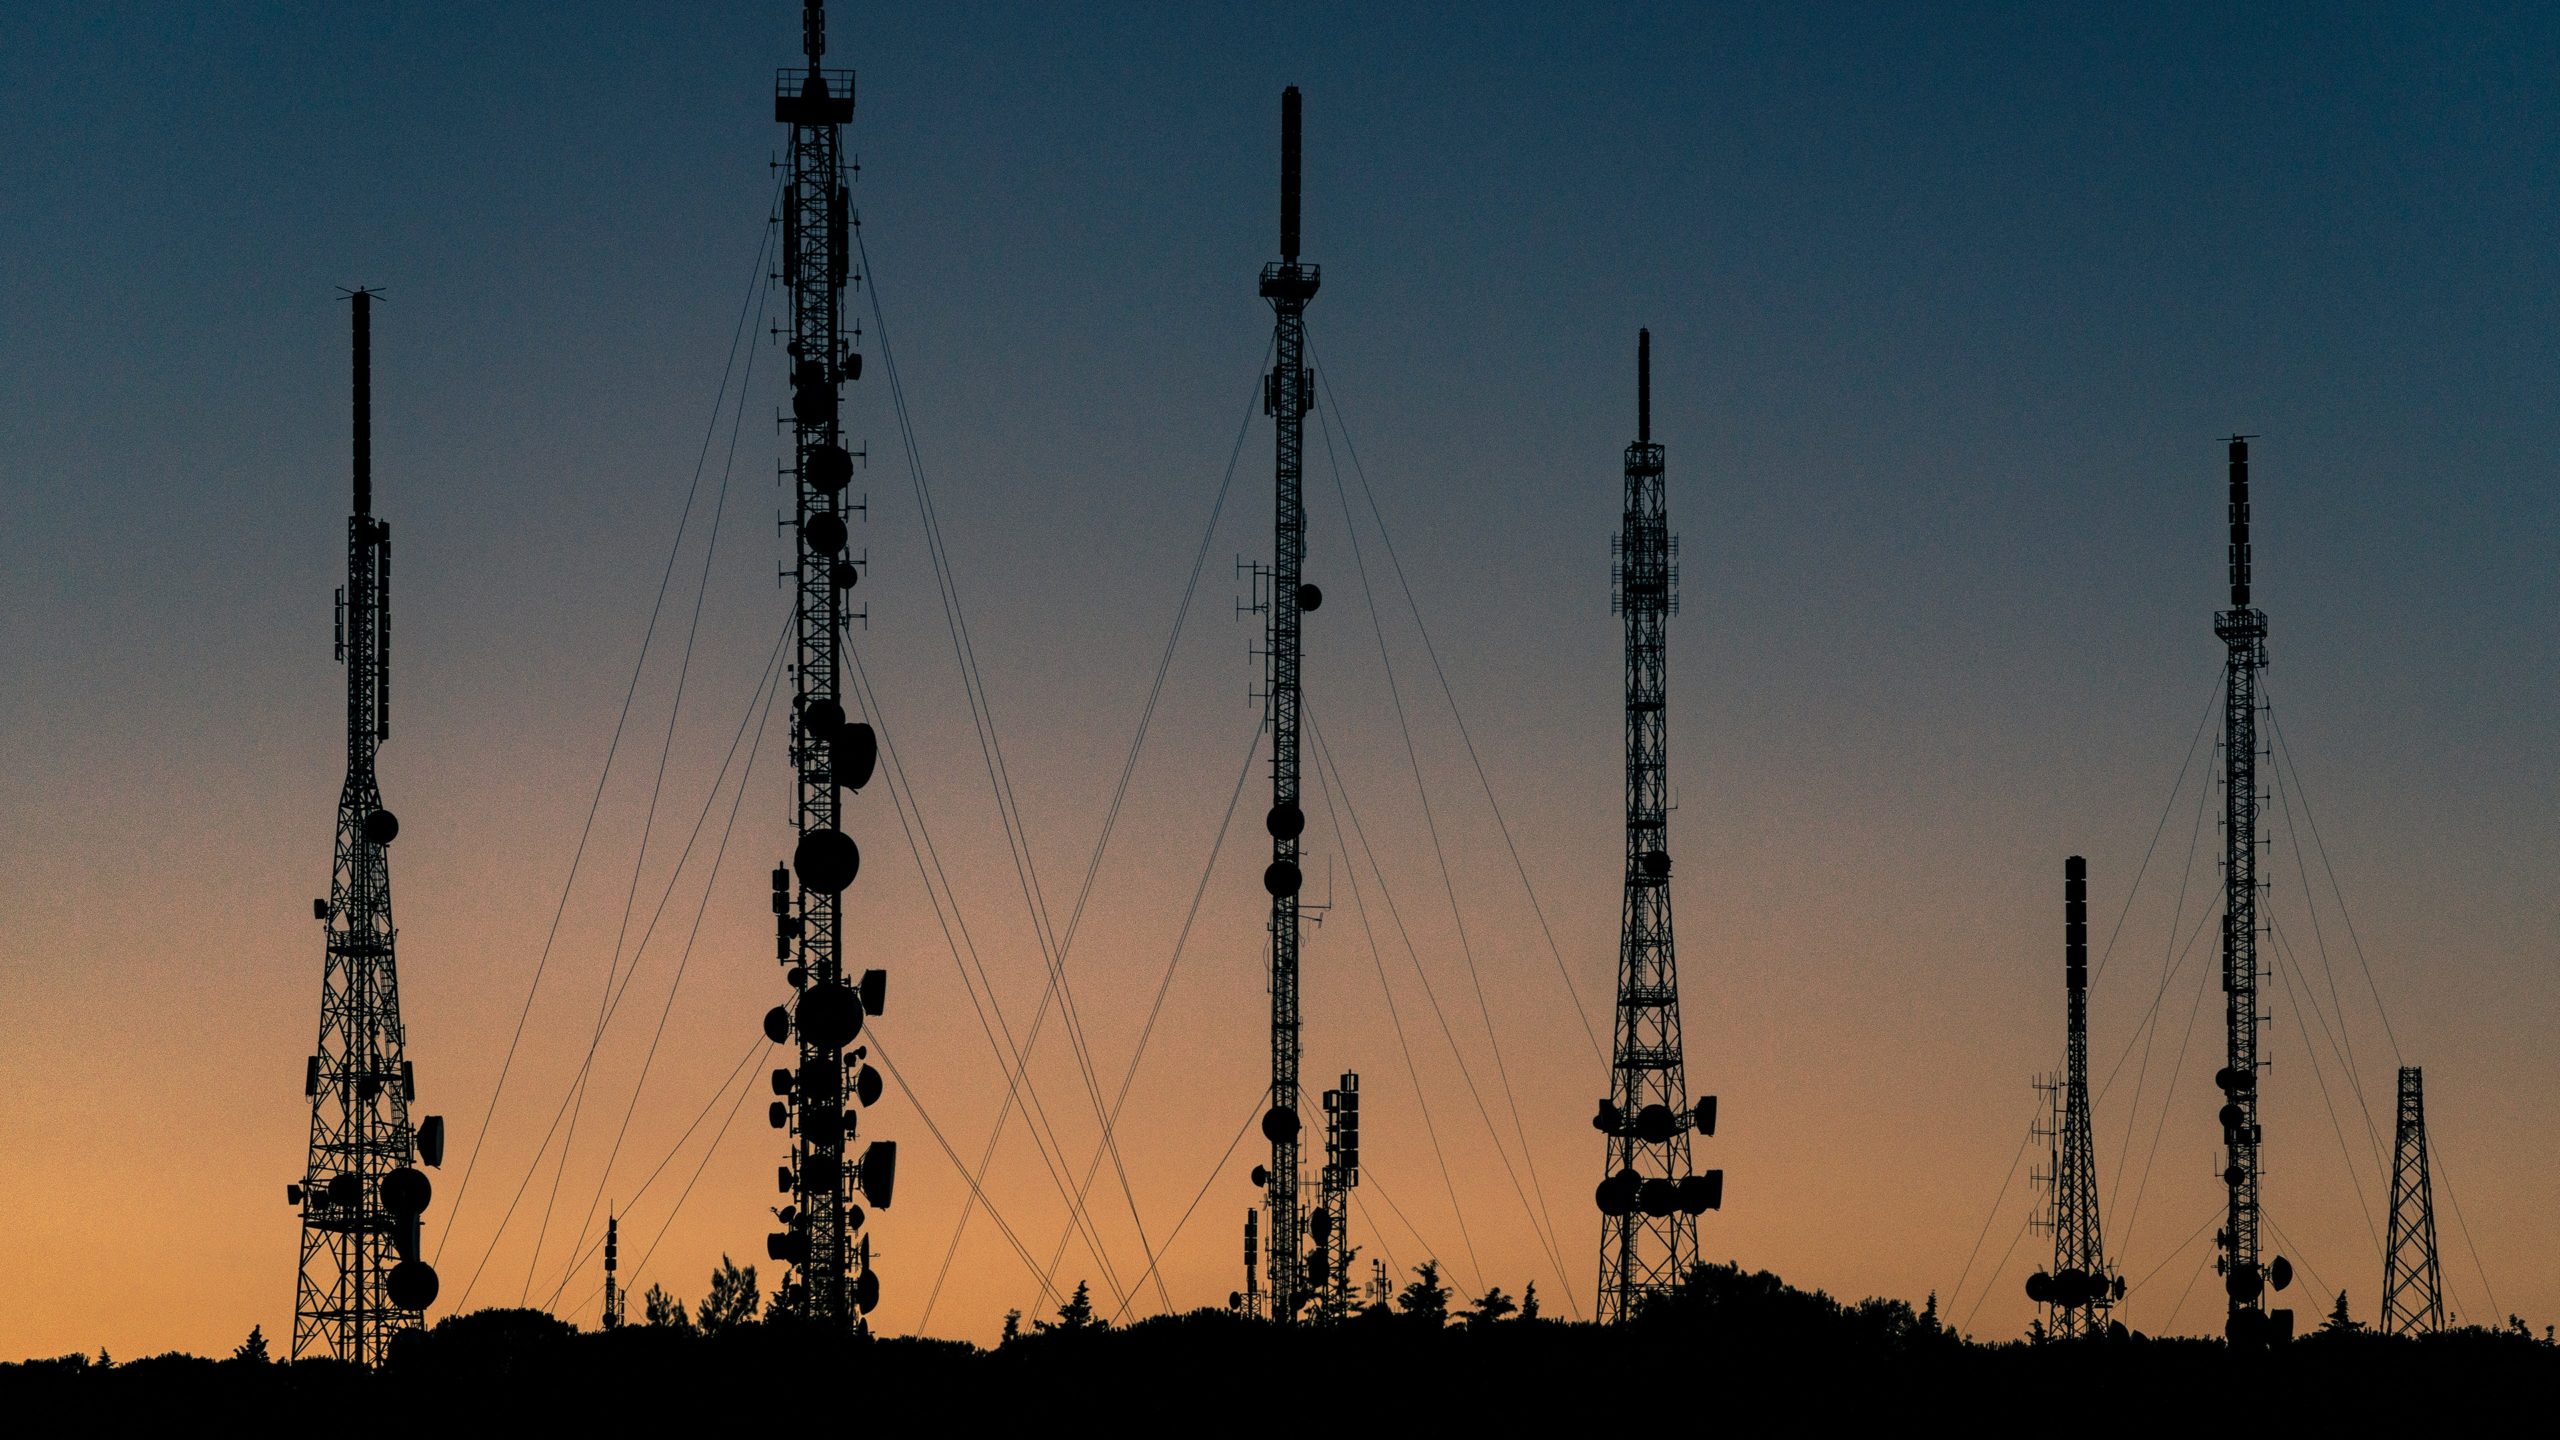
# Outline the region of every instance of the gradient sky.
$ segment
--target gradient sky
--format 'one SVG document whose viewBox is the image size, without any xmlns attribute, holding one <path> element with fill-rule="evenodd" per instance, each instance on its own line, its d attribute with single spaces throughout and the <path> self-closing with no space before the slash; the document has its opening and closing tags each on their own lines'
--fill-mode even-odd
<svg viewBox="0 0 2560 1440">
<path fill-rule="evenodd" d="M 2194 1230 L 2218 1202 L 2212 1005 L 2183 1048 L 2199 962 L 2161 976 L 2215 882 L 2210 820 L 2173 790 L 2221 660 L 2221 435 L 2258 434 L 2257 598 L 2273 617 L 2269 693 L 2334 868 L 2270 813 L 2272 910 L 2290 955 L 2270 991 L 2269 1207 L 2311 1315 L 2340 1288 L 2373 1315 L 2394 1055 L 2427 1068 L 2445 1271 L 2463 1319 L 2560 1320 L 2553 176 L 2560 26 L 2546 8 L 836 7 L 831 58 L 861 71 L 857 197 L 895 352 L 1043 893 L 1065 927 L 1269 333 L 1252 281 L 1273 246 L 1274 97 L 1307 92 L 1307 253 L 1326 268 L 1309 327 L 1330 398 L 1315 418 L 1348 427 L 1579 1002 L 1604 1026 L 1618 907 L 1619 631 L 1606 606 L 1637 327 L 1654 330 L 1656 431 L 1684 541 L 1685 609 L 1671 627 L 1673 824 L 1690 1077 L 1722 1098 L 1726 1194 L 1704 1248 L 1848 1296 L 1933 1291 L 1981 1336 L 2015 1335 L 2031 1081 L 2060 1055 L 2059 867 L 2084 853 L 2103 941 L 2161 833 L 2093 1000 L 2102 1186 L 2139 1329 L 2216 1329 Z M 626 1277 L 698 1295 L 722 1253 L 758 1260 L 779 1145 L 722 1087 L 783 990 L 767 948 L 763 871 L 788 849 L 778 729 L 763 744 L 716 878 L 708 869 L 737 783 L 722 762 L 783 616 L 775 353 L 759 334 L 721 524 L 704 568 L 731 420 L 711 422 L 767 210 L 796 5 L 16 6 L 0 19 L 0 1356 L 220 1348 L 288 1328 L 343 674 L 329 661 L 329 597 L 344 562 L 346 314 L 336 292 L 376 285 L 377 507 L 394 528 L 395 707 L 385 783 L 411 1058 L 455 1132 L 428 1219 L 449 1307 L 540 1299 L 589 1324 L 591 1195 L 624 1203 Z M 1308 692 L 1397 907 L 1313 810 L 1311 889 L 1335 906 L 1306 948 L 1307 1075 L 1360 1069 L 1367 1099 L 1366 1253 L 1591 1306 L 1602 1074 L 1473 773 L 1373 525 L 1359 522 L 1485 1003 L 1479 1011 L 1408 770 L 1334 472 L 1311 431 Z M 913 1085 L 865 1118 L 903 1146 L 901 1196 L 872 1228 L 887 1296 L 876 1321 L 990 1340 L 1007 1308 L 1051 1306 L 1012 1247 L 974 1220 L 923 1321 L 964 1188 L 922 1119 L 972 1159 L 1003 1095 L 1002 1073 L 885 789 L 855 801 L 859 962 L 887 966 L 880 1034 Z M 1165 698 L 1068 960 L 1098 1083 L 1115 1090 L 1181 925 L 1258 714 L 1235 559 L 1269 550 L 1269 433 L 1255 413 Z M 1205 899 L 1119 1135 L 1177 1305 L 1218 1303 L 1239 1283 L 1253 1141 L 1221 1163 L 1264 1062 L 1256 774 Z M 969 719 L 870 325 L 874 371 L 850 400 L 871 457 L 866 662 L 985 974 L 1018 1035 L 1040 999 L 1041 961 Z M 536 1261 L 558 1144 L 506 1214 L 586 1048 L 630 894 L 635 938 L 667 892 L 594 1084 Z M 483 1128 L 709 434 L 674 582 L 504 1096 Z M 1066 1208 L 1017 1119 L 987 1181 L 1005 1223 L 1045 1261 Z M 1053 1029 L 1034 1065 L 1067 1160 L 1081 1171 L 1096 1131 L 1083 1080 Z M 1093 1211 L 1119 1283 L 1071 1242 L 1055 1274 L 1127 1288 L 1146 1264 L 1109 1168 Z M 1508 1171 L 1515 1104 L 1564 1263 L 1560 1279 Z M 663 1006 L 666 1025 L 610 1174 L 604 1169 Z"/>
</svg>

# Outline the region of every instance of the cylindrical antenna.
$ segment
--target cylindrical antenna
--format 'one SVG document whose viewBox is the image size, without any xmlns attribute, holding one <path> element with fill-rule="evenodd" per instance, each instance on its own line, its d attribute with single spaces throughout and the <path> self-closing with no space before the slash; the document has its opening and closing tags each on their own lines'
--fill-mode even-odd
<svg viewBox="0 0 2560 1440">
<path fill-rule="evenodd" d="M 1639 443 L 1650 444 L 1650 384 L 1649 329 L 1640 328 L 1638 357 Z"/>
<path fill-rule="evenodd" d="M 369 515 L 371 498 L 370 445 L 370 292 L 360 288 L 352 293 L 353 317 L 352 389 L 353 393 L 353 508 L 358 517 Z"/>
<path fill-rule="evenodd" d="M 2229 442 L 2229 567 L 2232 608 L 2243 609 L 2250 605 L 2251 553 L 2249 530 L 2248 464 L 2247 437 L 2233 435 Z"/>
<path fill-rule="evenodd" d="M 817 70 L 825 50 L 825 21 L 823 0 L 804 0 L 803 30 L 804 34 L 804 50 L 812 71 Z"/>
<path fill-rule="evenodd" d="M 2086 863 L 2084 857 L 2072 856 L 2066 860 L 2065 874 L 2066 944 L 2066 978 L 2068 991 L 2075 996 L 2085 992 L 2087 984 L 2087 908 Z"/>
<path fill-rule="evenodd" d="M 1300 251 L 1301 96 L 1295 85 L 1285 88 L 1282 99 L 1281 251 L 1285 261 L 1295 263 Z"/>
</svg>

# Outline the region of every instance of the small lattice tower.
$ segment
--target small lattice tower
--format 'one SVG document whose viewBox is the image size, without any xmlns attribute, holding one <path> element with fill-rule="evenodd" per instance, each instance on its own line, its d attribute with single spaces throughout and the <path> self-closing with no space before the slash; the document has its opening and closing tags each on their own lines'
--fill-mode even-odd
<svg viewBox="0 0 2560 1440">
<path fill-rule="evenodd" d="M 305 1087 L 311 1110 L 306 1168 L 286 1194 L 302 1218 L 292 1357 L 325 1356 L 370 1367 L 383 1360 L 396 1333 L 417 1329 L 439 1289 L 436 1273 L 419 1252 L 421 1220 L 432 1186 L 417 1164 L 441 1165 L 442 1117 L 411 1121 L 416 1085 L 400 1007 L 387 851 L 400 826 L 382 799 L 375 768 L 378 748 L 388 735 L 390 617 L 388 609 L 389 527 L 371 514 L 370 319 L 374 292 L 353 293 L 353 506 L 348 525 L 348 582 L 337 598 L 337 652 L 347 671 L 347 771 L 339 803 L 331 890 L 312 907 L 323 928 L 325 961 L 318 1043 L 306 1064 Z"/>
<path fill-rule="evenodd" d="M 604 1330 L 619 1329 L 624 1321 L 625 1295 L 618 1281 L 618 1217 L 609 1214 L 608 1229 L 604 1244 L 603 1257 L 605 1276 L 604 1298 L 601 1325 Z"/>
<path fill-rule="evenodd" d="M 2420 1067 L 2403 1066 L 2398 1069 L 2397 1123 L 2389 1234 L 2380 1313 L 2381 1331 L 2393 1335 L 2434 1334 L 2444 1323 L 2435 1220 L 2433 1210 Z"/>
<path fill-rule="evenodd" d="M 2112 1306 L 2126 1288 L 2105 1259 L 2098 1199 L 2087 1070 L 2087 883 L 2085 858 L 2071 855 L 2065 865 L 2065 960 L 2067 1015 L 2066 1062 L 2057 1100 L 2049 1176 L 2050 1203 L 2045 1222 L 2054 1243 L 2051 1267 L 2030 1277 L 2026 1293 L 2045 1308 L 2047 1333 L 2060 1337 L 2104 1333 Z"/>
<path fill-rule="evenodd" d="M 873 1141 L 857 1163 L 847 1164 L 860 1110 L 879 1101 L 884 1083 L 855 1039 L 885 1004 L 886 973 L 873 968 L 850 982 L 845 966 L 845 894 L 861 868 L 858 845 L 841 827 L 842 796 L 867 784 L 879 753 L 873 728 L 846 715 L 841 656 L 861 563 L 848 552 L 848 518 L 865 512 L 849 495 L 856 456 L 843 442 L 840 390 L 862 370 L 845 304 L 855 239 L 842 134 L 855 106 L 853 72 L 823 68 L 827 30 L 822 0 L 803 5 L 804 68 L 786 69 L 776 78 L 774 118 L 789 129 L 789 157 L 781 202 L 780 278 L 788 293 L 794 511 L 794 701 L 790 738 L 797 840 L 791 865 L 771 874 L 776 952 L 793 998 L 764 1017 L 767 1038 L 796 1050 L 794 1067 L 774 1071 L 769 1121 L 790 1138 L 789 1159 L 777 1172 L 777 1189 L 791 1198 L 773 1213 L 783 1228 L 767 1237 L 767 1256 L 787 1264 L 781 1308 L 827 1326 L 852 1331 L 878 1300 L 878 1284 L 854 1235 L 866 1218 L 852 1193 L 885 1210 L 892 1200 L 896 1143 Z"/>
<path fill-rule="evenodd" d="M 1722 1171 L 1692 1172 L 1690 1136 L 1714 1134 L 1716 1097 L 1690 1098 L 1686 1087 L 1670 893 L 1671 858 L 1667 849 L 1666 620 L 1678 610 L 1678 545 L 1668 526 L 1664 447 L 1651 439 L 1649 331 L 1639 331 L 1638 439 L 1625 449 L 1623 527 L 1616 538 L 1612 604 L 1625 622 L 1625 854 L 1622 930 L 1615 996 L 1610 1090 L 1593 1121 L 1606 1138 L 1605 1172 L 1595 1194 L 1603 1218 L 1599 1270 L 1599 1316 L 1604 1323 L 1627 1320 L 1647 1301 L 1675 1287 L 1698 1258 L 1697 1218 L 1722 1203 Z"/>
<path fill-rule="evenodd" d="M 1348 1227 L 1350 1194 L 1360 1181 L 1360 1086 L 1357 1072 L 1344 1072 L 1337 1088 L 1323 1092 L 1322 1103 L 1326 1127 L 1325 1162 L 1320 1173 L 1320 1205 L 1310 1214 L 1310 1232 L 1316 1248 L 1310 1262 L 1310 1282 L 1318 1289 L 1320 1314 L 1335 1321 L 1349 1315 L 1354 1287 L 1351 1266 L 1359 1248 L 1350 1244 Z"/>
</svg>

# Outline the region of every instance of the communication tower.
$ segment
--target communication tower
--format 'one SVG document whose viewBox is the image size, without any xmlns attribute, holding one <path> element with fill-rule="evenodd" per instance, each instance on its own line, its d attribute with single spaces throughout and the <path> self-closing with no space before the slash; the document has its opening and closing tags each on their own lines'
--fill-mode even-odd
<svg viewBox="0 0 2560 1440">
<path fill-rule="evenodd" d="M 1285 1324 L 1315 1298 L 1300 1206 L 1299 1013 L 1300 840 L 1306 820 L 1299 801 L 1300 613 L 1318 608 L 1322 593 L 1302 580 L 1306 519 L 1301 494 L 1302 421 L 1313 404 L 1312 372 L 1304 365 L 1304 310 L 1319 288 L 1319 266 L 1299 260 L 1300 93 L 1293 85 L 1282 96 L 1281 259 L 1262 267 L 1259 292 L 1275 312 L 1275 366 L 1265 380 L 1265 409 L 1275 420 L 1275 553 L 1256 607 L 1266 616 L 1264 697 L 1273 746 L 1273 804 L 1266 818 L 1274 855 L 1263 876 L 1270 900 L 1271 1081 L 1261 1129 L 1271 1148 L 1268 1166 L 1256 1166 L 1253 1178 L 1266 1195 L 1269 1315 Z"/>
<path fill-rule="evenodd" d="M 804 0 L 804 68 L 780 71 L 774 97 L 775 119 L 789 128 L 790 157 L 781 200 L 781 275 L 790 301 L 788 355 L 794 440 L 794 706 L 789 744 L 796 773 L 794 817 L 798 837 L 791 864 L 771 874 L 777 950 L 793 998 L 764 1017 L 768 1039 L 796 1046 L 796 1066 L 774 1071 L 770 1122 L 789 1136 L 789 1159 L 777 1171 L 777 1187 L 790 1201 L 773 1212 L 783 1228 L 767 1237 L 767 1256 L 788 1266 L 779 1304 L 803 1318 L 851 1331 L 878 1301 L 878 1283 L 853 1236 L 866 1219 L 852 1192 L 883 1210 L 892 1203 L 896 1142 L 874 1141 L 848 1166 L 859 1110 L 879 1100 L 884 1083 L 862 1048 L 848 1048 L 885 1003 L 886 973 L 874 968 L 847 982 L 842 898 L 861 868 L 858 845 L 840 826 L 841 792 L 863 788 L 877 763 L 877 739 L 870 724 L 849 720 L 843 702 L 840 651 L 860 564 L 848 555 L 847 516 L 864 510 L 847 499 L 855 456 L 844 444 L 840 420 L 841 388 L 861 372 L 844 308 L 854 236 L 841 134 L 855 106 L 853 72 L 822 67 L 826 41 L 823 0 Z"/>
<path fill-rule="evenodd" d="M 2381 1330 L 2390 1335 L 2433 1334 L 2442 1329 L 2444 1321 L 2420 1067 L 2404 1066 L 2398 1069 L 2398 1101 L 2391 1216 L 2380 1316 Z"/>
<path fill-rule="evenodd" d="M 2226 1224 L 2217 1234 L 2217 1271 L 2223 1276 L 2228 1302 L 2225 1337 L 2236 1349 L 2262 1348 L 2291 1338 L 2292 1311 L 2267 1308 L 2267 1295 L 2290 1284 L 2291 1266 L 2281 1255 L 2261 1266 L 2260 1080 L 2266 1064 L 2258 1058 L 2263 1020 L 2258 1011 L 2258 797 L 2254 771 L 2258 753 L 2259 672 L 2266 666 L 2267 616 L 2252 606 L 2247 436 L 2234 436 L 2228 442 L 2230 608 L 2216 613 L 2214 630 L 2227 647 L 2224 699 L 2224 911 L 2222 931 L 2222 979 L 2226 1000 L 2226 1061 L 2215 1077 L 2225 1100 L 2218 1113 L 2225 1152 Z"/>
<path fill-rule="evenodd" d="M 390 529 L 371 514 L 370 313 L 375 291 L 353 291 L 353 505 L 348 527 L 348 582 L 337 598 L 337 653 L 347 670 L 347 771 L 340 799 L 330 895 L 313 903 L 314 918 L 324 926 L 324 979 L 317 1047 L 306 1063 L 305 1088 L 311 1110 L 306 1171 L 286 1192 L 302 1219 L 292 1356 L 321 1355 L 370 1367 L 384 1359 L 395 1334 L 418 1328 L 439 1287 L 435 1271 L 419 1253 L 421 1220 L 432 1186 L 416 1163 L 441 1166 L 444 1136 L 441 1116 L 410 1122 L 416 1087 L 399 1002 L 387 850 L 400 826 L 382 800 L 376 772 L 377 749 L 388 736 Z"/>
<path fill-rule="evenodd" d="M 2028 1296 L 2046 1309 L 2047 1332 L 2060 1338 L 2109 1332 L 2109 1313 L 2127 1287 L 2105 1259 L 2098 1202 L 2087 1073 L 2087 887 L 2085 858 L 2071 855 L 2065 865 L 2067 1039 L 2065 1073 L 2060 1084 L 2045 1087 L 2054 1092 L 2056 1119 L 2050 1130 L 2049 1207 L 2044 1223 L 2051 1232 L 2054 1246 L 2051 1267 L 2028 1278 Z"/>
<path fill-rule="evenodd" d="M 1663 446 L 1650 439 L 1649 331 L 1639 331 L 1639 436 L 1625 451 L 1623 528 L 1616 538 L 1612 604 L 1625 620 L 1625 857 L 1621 947 L 1617 972 L 1610 1094 L 1600 1102 L 1594 1124 L 1606 1137 L 1606 1169 L 1595 1195 L 1603 1217 L 1599 1285 L 1602 1322 L 1631 1319 L 1648 1299 L 1674 1288 L 1698 1258 L 1696 1219 L 1722 1203 L 1722 1170 L 1692 1172 L 1690 1134 L 1714 1135 L 1716 1097 L 1690 1098 L 1686 1087 L 1669 884 L 1672 860 L 1667 850 L 1665 622 L 1678 608 L 1678 544 L 1668 527 Z"/>
<path fill-rule="evenodd" d="M 609 1214 L 607 1234 L 604 1245 L 605 1290 L 601 1325 L 607 1331 L 620 1328 L 624 1319 L 624 1295 L 617 1281 L 618 1259 L 618 1217 Z"/>
<path fill-rule="evenodd" d="M 1360 1092 L 1357 1072 L 1344 1072 L 1338 1088 L 1324 1092 L 1322 1099 L 1326 1125 L 1326 1162 L 1321 1172 L 1321 1204 L 1310 1216 L 1310 1232 L 1317 1248 L 1310 1262 L 1310 1281 L 1318 1290 L 1320 1311 L 1330 1320 L 1348 1315 L 1355 1285 L 1349 1269 L 1358 1249 L 1348 1242 L 1348 1209 L 1351 1191 L 1358 1186 L 1360 1171 Z"/>
</svg>

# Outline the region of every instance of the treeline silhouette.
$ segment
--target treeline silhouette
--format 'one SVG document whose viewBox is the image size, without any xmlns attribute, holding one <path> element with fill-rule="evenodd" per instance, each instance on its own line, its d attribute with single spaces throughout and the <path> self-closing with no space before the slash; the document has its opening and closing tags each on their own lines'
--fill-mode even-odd
<svg viewBox="0 0 2560 1440">
<path fill-rule="evenodd" d="M 2348 1317 L 2343 1296 L 2325 1325 L 2269 1355 L 2236 1356 L 2217 1341 L 2141 1337 L 1976 1342 L 1941 1322 L 1933 1294 L 1919 1309 L 1897 1298 L 1846 1302 L 1732 1265 L 1698 1265 L 1675 1292 L 1617 1329 L 1555 1319 L 1530 1288 L 1463 1301 L 1425 1264 L 1393 1301 L 1283 1330 L 1226 1310 L 1204 1310 L 1113 1327 L 1099 1317 L 1083 1284 L 1046 1320 L 1007 1315 L 1004 1340 L 990 1349 L 955 1341 L 824 1333 L 762 1312 L 753 1270 L 724 1263 L 695 1309 L 654 1287 L 633 1324 L 586 1332 L 537 1310 L 475 1310 L 403 1338 L 378 1374 L 332 1361 L 277 1362 L 257 1331 L 228 1360 L 172 1354 L 120 1363 L 86 1354 L 0 1365 L 0 1418 L 73 1417 L 93 1423 L 131 1416 L 364 1417 L 349 1428 L 365 1435 L 522 1424 L 535 1418 L 657 1430 L 664 1419 L 709 1408 L 747 1426 L 815 1421 L 862 1427 L 1018 1421 L 1073 1431 L 1202 1432 L 1330 1422 L 1371 1433 L 1467 1417 L 1500 1424 L 1653 1431 L 1740 1418 L 1818 1430 L 1853 1418 L 1892 1417 L 1996 1431 L 2074 1422 L 2111 1432 L 2136 1424 L 2196 1423 L 2224 1404 L 2286 1431 L 2316 1420 L 2523 1428 L 2560 1383 L 2560 1349 L 2516 1322 L 2413 1339 L 2383 1338 Z"/>
</svg>

